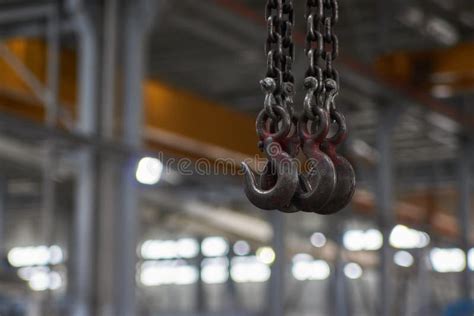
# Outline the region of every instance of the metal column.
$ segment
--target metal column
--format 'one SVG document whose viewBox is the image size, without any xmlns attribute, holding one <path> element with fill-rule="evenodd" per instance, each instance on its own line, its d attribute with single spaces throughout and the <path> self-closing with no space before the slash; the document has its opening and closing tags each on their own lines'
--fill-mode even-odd
<svg viewBox="0 0 474 316">
<path fill-rule="evenodd" d="M 459 200 L 459 207 L 458 214 L 461 242 L 461 246 L 467 256 L 468 253 L 471 247 L 470 236 L 470 219 L 471 197 L 471 182 L 472 172 L 471 168 L 472 158 L 472 150 L 473 144 L 472 140 L 467 137 L 469 136 L 462 136 L 460 140 L 460 150 L 461 150 L 458 164 L 459 168 L 458 180 Z M 462 299 L 470 299 L 472 294 L 471 290 L 472 274 L 468 266 L 460 276 L 461 292 L 463 296 Z"/>
<path fill-rule="evenodd" d="M 338 222 L 333 224 L 336 228 L 337 226 L 335 239 L 338 245 L 333 279 L 333 289 L 329 294 L 335 297 L 327 301 L 333 302 L 334 315 L 339 316 L 349 316 L 351 308 L 350 309 L 351 303 L 348 293 L 349 293 L 347 279 L 344 272 L 345 261 L 343 257 L 343 242 L 344 226 L 342 218 L 338 216 L 336 217 Z"/>
<path fill-rule="evenodd" d="M 59 118 L 59 106 L 58 101 L 59 91 L 59 53 L 60 47 L 59 10 L 52 10 L 50 17 L 49 15 L 47 30 L 47 41 L 48 45 L 47 56 L 47 87 L 45 95 L 46 107 L 46 126 L 51 129 L 56 128 Z M 44 144 L 45 152 L 45 158 L 43 167 L 42 200 L 42 240 L 46 246 L 50 246 L 54 243 L 55 231 L 56 201 L 56 194 L 55 175 L 57 163 L 57 157 L 56 142 L 54 137 L 49 137 Z M 51 315 L 55 314 L 54 308 L 51 303 L 52 293 L 48 290 L 43 297 L 41 310 L 45 314 Z"/>
<path fill-rule="evenodd" d="M 415 258 L 418 263 L 417 270 L 417 281 L 416 279 L 418 293 L 417 298 L 417 302 L 418 304 L 414 307 L 416 308 L 413 312 L 414 315 L 424 316 L 433 314 L 433 311 L 431 309 L 431 300 L 432 284 L 430 274 L 430 270 L 428 261 L 429 255 L 428 249 L 419 249 L 415 251 Z"/>
<path fill-rule="evenodd" d="M 97 263 L 97 305 L 96 314 L 102 316 L 115 316 L 114 293 L 116 288 L 114 271 L 116 255 L 116 224 L 114 220 L 118 205 L 117 198 L 118 194 L 116 184 L 119 180 L 120 166 L 116 156 L 108 152 L 100 152 L 99 182 L 100 194 L 98 198 L 99 207 L 98 218 Z M 116 109 L 117 79 L 117 60 L 119 56 L 117 44 L 119 28 L 118 23 L 120 11 L 119 0 L 105 0 L 104 5 L 103 37 L 102 90 L 100 116 L 100 137 L 106 141 L 114 141 L 114 124 Z"/>
<path fill-rule="evenodd" d="M 58 94 L 59 84 L 59 55 L 60 45 L 59 22 L 59 12 L 55 11 L 49 18 L 48 23 L 47 41 L 48 45 L 47 58 L 47 87 L 45 95 L 46 119 L 46 126 L 51 129 L 55 128 L 58 122 L 59 116 Z M 43 190 L 42 194 L 43 198 L 42 213 L 42 238 L 45 245 L 51 245 L 53 241 L 54 235 L 55 197 L 55 184 L 54 180 L 55 176 L 56 158 L 55 140 L 50 138 L 46 140 L 45 146 L 46 157 L 43 168 L 43 182 L 42 184 Z"/>
<path fill-rule="evenodd" d="M 124 92 L 123 99 L 122 135 L 124 143 L 131 148 L 140 148 L 142 141 L 142 125 L 143 93 L 142 88 L 144 76 L 145 56 L 145 50 L 147 42 L 147 34 L 152 23 L 152 19 L 157 10 L 157 1 L 145 0 L 126 2 L 124 24 L 123 53 L 124 74 L 123 88 Z M 135 169 L 138 157 L 128 156 L 122 164 L 120 187 L 121 193 L 119 197 L 120 203 L 118 211 L 116 237 L 120 246 L 117 250 L 117 265 L 116 278 L 121 282 L 116 287 L 116 314 L 122 316 L 136 315 L 135 289 L 136 271 L 136 250 L 138 234 L 138 224 L 139 204 L 137 186 L 135 178 Z"/>
<path fill-rule="evenodd" d="M 392 269 L 393 251 L 389 244 L 389 237 L 394 222 L 393 205 L 393 163 L 392 132 L 399 115 L 402 110 L 390 104 L 383 104 L 387 102 L 382 101 L 379 114 L 379 121 L 376 139 L 376 144 L 379 154 L 379 159 L 377 167 L 376 189 L 376 201 L 378 220 L 379 226 L 383 234 L 383 245 L 380 255 L 380 271 L 379 294 L 378 315 L 385 316 L 390 316 L 391 310 L 393 286 L 391 280 L 393 276 Z"/>
<path fill-rule="evenodd" d="M 6 254 L 5 239 L 5 220 L 7 193 L 7 180 L 4 176 L 0 176 L 0 257 L 2 260 L 6 257 L 7 253 Z M 3 265 L 0 265 L 0 268 L 4 269 Z"/>
<path fill-rule="evenodd" d="M 76 182 L 74 224 L 74 239 L 72 285 L 73 301 L 71 314 L 75 316 L 86 316 L 93 315 L 94 275 L 94 269 L 95 263 L 93 258 L 94 226 L 94 215 L 96 207 L 96 183 L 95 174 L 96 168 L 93 148 L 80 148 L 78 155 L 78 172 L 76 176 Z M 79 62 L 78 66 L 79 72 L 79 120 L 76 129 L 81 133 L 88 136 L 95 135 L 97 130 L 97 93 L 97 83 L 99 59 L 98 33 L 95 23 L 90 14 L 90 8 L 85 1 L 68 1 L 69 9 L 75 17 L 76 24 L 79 34 Z"/>
<path fill-rule="evenodd" d="M 273 316 L 283 316 L 285 313 L 284 309 L 285 307 L 285 295 L 284 291 L 285 285 L 285 242 L 284 238 L 285 230 L 285 216 L 280 212 L 272 212 L 270 215 L 270 220 L 273 230 L 272 246 L 275 252 L 276 258 L 271 268 L 271 277 L 268 283 L 267 293 L 268 297 L 267 310 L 266 315 Z"/>
</svg>

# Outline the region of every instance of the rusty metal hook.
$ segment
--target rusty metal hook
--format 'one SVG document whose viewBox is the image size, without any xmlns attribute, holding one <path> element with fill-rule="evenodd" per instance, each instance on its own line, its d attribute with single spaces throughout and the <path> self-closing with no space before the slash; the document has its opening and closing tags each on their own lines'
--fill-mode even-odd
<svg viewBox="0 0 474 316">
<path fill-rule="evenodd" d="M 297 129 L 298 119 L 297 117 L 293 115 L 291 121 L 292 122 L 290 131 L 288 135 L 282 140 L 280 144 L 284 152 L 288 153 L 291 157 L 295 158 L 298 154 L 300 149 L 300 140 Z M 266 190 L 270 189 L 276 185 L 278 178 L 273 170 L 271 162 L 268 162 L 263 172 L 260 177 L 260 185 L 261 189 Z M 291 204 L 277 209 L 281 211 L 287 213 L 294 213 L 300 211 Z"/>
<path fill-rule="evenodd" d="M 284 152 L 288 153 L 291 157 L 296 159 L 300 149 L 301 144 L 297 128 L 298 122 L 298 117 L 294 113 L 293 106 L 294 84 L 290 82 L 285 82 L 283 85 L 283 99 L 282 99 L 284 107 L 291 117 L 291 122 L 290 131 L 286 137 L 282 140 L 280 144 Z M 260 178 L 260 187 L 265 190 L 270 189 L 275 186 L 278 179 L 274 171 L 270 162 L 266 166 Z M 300 211 L 291 204 L 277 209 L 286 213 L 294 213 Z"/>
<path fill-rule="evenodd" d="M 266 166 L 263 174 L 257 174 L 253 172 L 247 163 L 243 162 L 242 166 L 244 174 L 244 191 L 248 198 L 255 206 L 266 210 L 283 209 L 289 205 L 298 185 L 298 168 L 296 160 L 287 152 L 283 148 L 284 143 L 291 129 L 291 118 L 285 109 L 280 106 L 274 106 L 273 109 L 279 118 L 282 126 L 278 127 L 278 122 L 272 122 L 276 128 L 276 132 L 269 131 L 268 122 L 271 118 L 265 109 L 261 111 L 257 119 L 257 130 L 260 140 L 260 144 L 269 161 Z M 269 179 L 271 179 L 273 186 L 270 187 Z M 270 173 L 273 177 L 269 177 Z"/>
<path fill-rule="evenodd" d="M 323 214 L 332 214 L 337 212 L 344 208 L 350 202 L 355 191 L 355 173 L 351 164 L 343 157 L 337 154 L 336 149 L 338 145 L 344 141 L 347 135 L 347 128 L 344 116 L 335 109 L 331 107 L 330 114 L 331 118 L 338 126 L 338 131 L 334 136 L 325 140 L 321 146 L 322 151 L 326 153 L 329 156 L 333 163 L 336 171 L 336 185 L 331 198 L 318 213 Z"/>
<path fill-rule="evenodd" d="M 329 156 L 320 150 L 320 145 L 325 139 L 329 131 L 329 114 L 320 107 L 314 107 L 312 110 L 315 117 L 318 121 L 310 119 L 307 115 L 303 115 L 300 120 L 298 126 L 299 135 L 303 143 L 303 151 L 307 157 L 311 168 L 305 173 L 300 175 L 300 185 L 293 200 L 295 206 L 305 212 L 313 212 L 318 213 L 321 208 L 328 202 L 332 195 L 336 184 L 336 171 L 333 163 Z M 309 124 L 318 124 L 316 130 L 310 131 L 308 125 Z"/>
</svg>

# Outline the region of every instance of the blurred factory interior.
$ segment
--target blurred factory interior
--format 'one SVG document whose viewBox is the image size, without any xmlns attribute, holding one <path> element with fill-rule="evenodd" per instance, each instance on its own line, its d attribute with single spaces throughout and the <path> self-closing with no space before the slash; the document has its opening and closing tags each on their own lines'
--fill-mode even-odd
<svg viewBox="0 0 474 316">
<path fill-rule="evenodd" d="M 356 169 L 357 189 L 351 204 L 339 214 L 328 216 L 304 213 L 287 214 L 258 210 L 245 198 L 238 166 L 243 159 L 259 154 L 254 121 L 263 104 L 264 96 L 258 84 L 265 74 L 265 55 L 263 49 L 266 33 L 263 0 L 0 0 L 0 316 L 52 316 L 213 315 L 326 316 L 473 315 L 474 236 L 472 231 L 474 94 L 474 2 L 470 0 L 341 0 L 338 32 L 342 55 L 335 63 L 341 74 L 340 106 L 347 119 L 350 136 L 341 150 Z M 294 104 L 301 110 L 304 70 L 304 6 L 297 6 L 295 75 L 298 94 Z"/>
</svg>

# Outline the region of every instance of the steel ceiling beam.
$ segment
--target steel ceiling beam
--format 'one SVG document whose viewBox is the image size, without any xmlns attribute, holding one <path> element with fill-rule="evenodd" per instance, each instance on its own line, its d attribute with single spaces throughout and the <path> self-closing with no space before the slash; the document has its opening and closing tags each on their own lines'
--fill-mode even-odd
<svg viewBox="0 0 474 316">
<path fill-rule="evenodd" d="M 38 5 L 35 5 L 8 7 L 0 9 L 0 24 L 16 23 L 22 21 L 31 21 L 31 20 L 44 18 L 54 13 L 55 9 L 54 5 L 50 4 L 42 4 Z"/>
<path fill-rule="evenodd" d="M 474 44 L 470 43 L 464 43 L 453 47 L 428 51 L 412 52 L 396 52 L 381 56 L 377 61 L 376 66 L 377 71 L 387 77 L 393 78 L 407 86 L 410 85 L 423 91 L 429 93 L 438 87 L 446 90 L 438 93 L 446 93 L 445 97 L 465 92 L 469 92 L 474 90 L 474 81 L 472 77 L 474 70 L 474 62 L 472 57 L 474 54 Z"/>
</svg>

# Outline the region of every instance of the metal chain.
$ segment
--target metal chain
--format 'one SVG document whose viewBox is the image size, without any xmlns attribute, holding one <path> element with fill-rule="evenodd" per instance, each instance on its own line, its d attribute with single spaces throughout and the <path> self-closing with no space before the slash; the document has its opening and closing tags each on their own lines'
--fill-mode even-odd
<svg viewBox="0 0 474 316">
<path fill-rule="evenodd" d="M 337 70 L 333 66 L 333 61 L 338 57 L 339 53 L 339 41 L 337 36 L 334 32 L 333 28 L 337 24 L 339 17 L 339 11 L 338 4 L 337 0 L 324 0 L 324 19 L 323 24 L 324 30 L 323 37 L 324 41 L 323 50 L 324 50 L 322 56 L 326 63 L 326 68 L 324 72 L 324 79 L 334 79 L 339 87 L 339 74 Z"/>
<path fill-rule="evenodd" d="M 301 210 L 323 214 L 332 214 L 345 207 L 350 200 L 354 191 L 355 178 L 353 169 L 347 160 L 337 154 L 335 149 L 346 137 L 346 127 L 343 115 L 335 109 L 335 99 L 339 89 L 338 85 L 339 75 L 333 64 L 339 53 L 338 39 L 333 29 L 338 20 L 338 0 L 307 0 L 307 24 L 306 51 L 309 61 L 305 82 L 306 94 L 304 102 L 304 113 L 299 119 L 293 111 L 294 77 L 292 71 L 294 56 L 294 45 L 292 38 L 294 23 L 294 13 L 293 0 L 267 0 L 265 14 L 268 27 L 268 36 L 266 42 L 267 70 L 266 77 L 260 82 L 265 94 L 264 108 L 257 117 L 257 133 L 259 137 L 259 146 L 268 158 L 264 172 L 257 175 L 243 162 L 245 177 L 245 193 L 251 202 L 262 209 L 271 210 L 277 209 L 289 213 Z M 311 171 L 303 175 L 299 173 L 296 156 L 301 147 L 308 158 L 314 159 Z M 338 131 L 334 136 L 328 137 L 330 123 L 338 124 Z"/>
<path fill-rule="evenodd" d="M 266 43 L 267 68 L 266 79 L 271 78 L 275 83 L 275 87 L 272 91 L 274 101 L 272 105 L 266 102 L 265 107 L 268 115 L 273 118 L 278 117 L 272 107 L 282 105 L 292 116 L 293 109 L 292 102 L 294 90 L 294 77 L 292 72 L 292 68 L 294 57 L 294 45 L 292 37 L 294 22 L 294 13 L 293 0 L 267 0 L 266 11 L 266 16 L 268 32 Z M 262 84 L 268 95 L 269 89 Z M 268 79 L 266 84 L 268 87 Z"/>
<path fill-rule="evenodd" d="M 329 94 L 331 99 L 331 106 L 334 106 L 334 98 L 339 86 L 339 74 L 333 65 L 333 61 L 339 56 L 339 41 L 337 36 L 334 32 L 334 27 L 338 21 L 339 17 L 337 0 L 307 0 L 306 15 L 307 28 L 306 41 L 306 53 L 309 60 L 305 83 L 307 91 L 312 99 L 314 91 L 316 100 L 315 104 L 307 102 L 306 105 L 319 106 L 327 102 L 325 94 Z M 314 118 L 314 110 L 309 106 L 305 108 L 305 113 L 309 118 Z M 310 78 L 316 78 L 316 82 Z"/>
<path fill-rule="evenodd" d="M 323 79 L 323 71 L 319 61 L 322 60 L 323 50 L 323 41 L 322 26 L 321 22 L 323 18 L 324 11 L 323 0 L 308 0 L 306 10 L 307 31 L 306 38 L 306 54 L 309 60 L 308 69 L 306 73 L 306 77 L 315 77 L 321 83 Z"/>
</svg>

